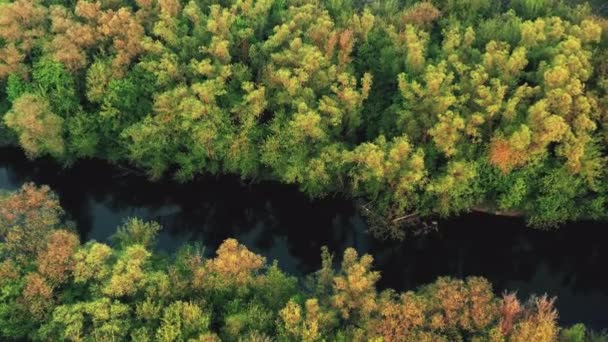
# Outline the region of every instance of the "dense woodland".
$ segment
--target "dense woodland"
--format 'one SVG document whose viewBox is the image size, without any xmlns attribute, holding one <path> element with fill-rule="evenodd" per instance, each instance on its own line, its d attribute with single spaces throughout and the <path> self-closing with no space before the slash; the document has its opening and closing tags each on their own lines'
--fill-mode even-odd
<svg viewBox="0 0 608 342">
<path fill-rule="evenodd" d="M 200 245 L 187 245 L 171 257 L 154 250 L 154 241 L 160 225 L 131 218 L 118 228 L 110 244 L 93 241 L 81 244 L 77 235 L 65 218 L 57 197 L 45 186 L 26 184 L 19 191 L 0 194 L 0 340 L 79 341 L 238 341 L 247 342 L 296 341 L 348 341 L 399 342 L 483 341 L 552 342 L 608 341 L 607 337 L 589 332 L 580 324 L 564 330 L 558 326 L 554 300 L 542 295 L 521 303 L 514 294 L 495 295 L 486 279 L 474 277 L 463 280 L 441 278 L 414 291 L 398 293 L 392 290 L 378 291 L 375 287 L 381 275 L 372 268 L 373 258 L 369 255 L 359 256 L 353 248 L 344 251 L 339 268 L 328 249 L 322 248 L 320 270 L 299 281 L 232 239 L 224 241 L 213 256 L 207 256 Z"/>
<path fill-rule="evenodd" d="M 136 166 L 153 179 L 171 177 L 184 183 L 204 174 L 236 174 L 247 180 L 272 180 L 295 185 L 313 198 L 340 193 L 359 200 L 376 234 L 403 239 L 403 224 L 412 219 L 450 215 L 471 210 L 526 216 L 533 227 L 548 227 L 579 219 L 608 219 L 608 6 L 601 0 L 107 0 L 0 0 L 0 145 L 20 145 L 30 159 L 49 156 L 68 166 L 80 159 L 95 158 Z M 110 242 L 81 241 L 49 187 L 26 184 L 19 191 L 0 193 L 0 340 L 56 341 L 416 341 L 608 341 L 581 326 L 559 327 L 553 298 L 542 296 L 520 301 L 514 293 L 495 294 L 489 281 L 475 276 L 463 280 L 439 277 L 434 283 L 403 293 L 375 288 L 381 274 L 373 269 L 373 257 L 348 249 L 337 259 L 327 248 L 321 249 L 320 270 L 303 279 L 296 279 L 233 239 L 228 239 L 210 256 L 200 244 L 187 245 L 171 256 L 153 248 L 160 224 L 132 218 L 119 227 Z"/>
<path fill-rule="evenodd" d="M 95 157 L 138 166 L 153 178 L 172 177 L 185 182 L 200 174 L 237 174 L 248 180 L 270 179 L 295 184 L 312 197 L 340 192 L 361 200 L 372 218 L 384 223 L 384 235 L 404 237 L 399 225 L 407 218 L 448 215 L 472 209 L 526 215 L 531 225 L 546 228 L 572 219 L 606 219 L 608 192 L 606 146 L 608 139 L 608 21 L 600 15 L 607 10 L 603 1 L 527 0 L 380 0 L 104 0 L 100 1 L 0 0 L 0 143 L 19 144 L 32 159 L 47 154 L 68 165 L 81 158 Z"/>
</svg>

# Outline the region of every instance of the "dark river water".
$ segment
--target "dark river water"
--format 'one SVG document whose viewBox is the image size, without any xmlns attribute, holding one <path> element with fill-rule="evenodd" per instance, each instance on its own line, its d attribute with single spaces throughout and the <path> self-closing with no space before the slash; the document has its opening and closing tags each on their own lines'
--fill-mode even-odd
<svg viewBox="0 0 608 342">
<path fill-rule="evenodd" d="M 566 225 L 554 231 L 540 231 L 527 228 L 523 219 L 471 214 L 439 222 L 437 231 L 422 237 L 412 237 L 404 242 L 376 240 L 366 232 L 366 223 L 357 213 L 352 202 L 341 198 L 310 200 L 294 187 L 267 182 L 249 185 L 234 177 L 206 177 L 184 185 L 171 182 L 150 182 L 146 177 L 100 161 L 82 161 L 67 170 L 48 160 L 28 161 L 18 149 L 0 148 L 0 188 L 16 189 L 28 181 L 49 185 L 59 196 L 70 219 L 76 222 L 83 240 L 105 241 L 126 218 L 135 216 L 160 222 L 164 227 L 159 237 L 158 249 L 173 251 L 186 241 L 200 241 L 211 253 L 225 238 L 234 237 L 254 251 L 278 262 L 281 268 L 293 275 L 300 275 L 314 271 L 320 267 L 320 247 L 326 245 L 339 255 L 346 247 L 355 247 L 359 252 L 371 253 L 375 258 L 375 266 L 382 274 L 379 288 L 391 287 L 403 291 L 431 282 L 439 276 L 465 277 L 471 275 L 484 276 L 492 282 L 496 292 L 517 290 L 520 297 L 545 293 L 556 297 L 562 325 L 580 322 L 596 329 L 608 328 L 608 275 L 603 271 L 608 263 L 608 222 L 582 222 Z"/>
</svg>

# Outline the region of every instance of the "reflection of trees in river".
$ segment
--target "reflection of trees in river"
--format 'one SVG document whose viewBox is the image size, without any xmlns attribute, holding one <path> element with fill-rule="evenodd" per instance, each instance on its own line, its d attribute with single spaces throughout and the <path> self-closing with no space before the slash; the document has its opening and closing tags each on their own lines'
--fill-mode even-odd
<svg viewBox="0 0 608 342">
<path fill-rule="evenodd" d="M 370 252 L 375 255 L 383 276 L 380 285 L 405 289 L 410 289 L 444 275 L 463 277 L 471 275 L 479 275 L 488 278 L 498 292 L 518 290 L 523 295 L 547 293 L 558 298 L 561 317 L 567 323 L 580 320 L 601 328 L 608 327 L 608 317 L 605 313 L 605 308 L 608 304 L 608 279 L 601 273 L 608 259 L 608 250 L 604 249 L 608 236 L 607 224 L 584 222 L 566 225 L 557 230 L 542 231 L 526 228 L 523 220 L 478 214 L 471 214 L 440 223 L 439 232 L 428 236 L 398 244 L 389 242 L 375 243 Z"/>
<path fill-rule="evenodd" d="M 31 162 L 26 159 L 21 151 L 13 148 L 2 148 L 0 151 L 0 168 L 4 168 L 8 176 L 8 184 L 0 184 L 1 187 L 17 188 L 22 184 L 26 182 L 33 182 L 40 185 L 45 184 L 50 186 L 60 197 L 60 201 L 62 206 L 68 214 L 69 218 L 77 222 L 79 231 L 88 231 L 92 223 L 91 218 L 89 204 L 87 197 L 90 192 L 89 185 L 91 189 L 95 189 L 95 182 L 90 179 L 83 179 L 85 175 L 75 176 L 73 170 L 64 170 L 54 162 L 48 159 L 40 159 L 35 162 Z M 70 183 L 74 183 L 74 187 L 66 186 L 66 176 L 71 179 Z M 78 191 L 70 191 L 73 189 L 81 189 Z M 69 177 L 71 173 L 73 177 Z"/>
<path fill-rule="evenodd" d="M 207 250 L 214 250 L 226 237 L 235 237 L 255 251 L 278 260 L 291 273 L 309 273 L 320 266 L 320 247 L 325 244 L 338 253 L 348 246 L 374 254 L 376 268 L 382 272 L 381 286 L 408 289 L 433 281 L 437 276 L 448 275 L 459 277 L 478 275 L 488 278 L 498 291 L 521 289 L 521 294 L 548 292 L 564 299 L 567 309 L 560 312 L 564 321 L 580 320 L 598 327 L 607 327 L 602 308 L 608 307 L 608 278 L 601 273 L 608 259 L 608 249 L 603 248 L 608 237 L 607 223 L 585 223 L 569 224 L 555 231 L 540 231 L 527 228 L 523 220 L 479 214 L 472 214 L 439 223 L 439 231 L 425 236 L 408 239 L 404 242 L 378 241 L 364 233 L 365 225 L 350 202 L 337 198 L 311 201 L 294 187 L 269 183 L 246 186 L 236 177 L 202 178 L 188 184 L 169 182 L 151 183 L 144 177 L 98 161 L 83 161 L 66 170 L 47 159 L 29 163 L 20 152 L 3 148 L 0 152 L 0 167 L 6 171 L 5 183 L 0 186 L 14 188 L 27 181 L 50 185 L 59 195 L 63 206 L 78 226 L 83 237 L 90 236 L 91 228 L 99 217 L 93 212 L 100 206 L 107 211 L 120 214 L 145 209 L 149 219 L 157 219 L 165 228 L 164 239 L 173 239 L 188 236 L 208 246 Z M 114 231 L 114 227 L 108 227 L 108 234 Z"/>
<path fill-rule="evenodd" d="M 512 281 L 530 279 L 537 271 L 539 264 L 545 264 L 552 273 L 564 273 L 570 275 L 567 279 L 571 284 L 573 290 L 583 290 L 593 288 L 608 291 L 608 281 L 605 277 L 599 278 L 597 272 L 608 259 L 608 251 L 601 249 L 608 236 L 604 223 L 586 223 L 571 224 L 554 231 L 541 231 L 525 228 L 523 220 L 512 218 L 504 218 L 478 214 L 471 214 L 463 217 L 440 223 L 439 232 L 400 244 L 388 242 L 375 243 L 372 250 L 381 264 L 404 270 L 401 274 L 383 276 L 386 283 L 401 283 L 406 287 L 411 287 L 421 283 L 425 283 L 439 275 L 446 274 L 458 276 L 483 275 L 493 279 L 495 287 L 505 287 Z M 417 261 L 425 266 L 415 265 Z"/>
<path fill-rule="evenodd" d="M 314 271 L 320 264 L 320 247 L 327 244 L 332 250 L 341 251 L 351 245 L 363 250 L 363 224 L 356 216 L 352 204 L 346 200 L 330 198 L 312 201 L 293 187 L 268 182 L 246 187 L 237 177 L 201 178 L 187 184 L 178 184 L 174 182 L 149 182 L 145 177 L 124 171 L 99 161 L 81 161 L 66 170 L 49 160 L 41 160 L 34 163 L 28 162 L 20 152 L 9 149 L 3 152 L 0 167 L 6 168 L 11 175 L 9 182 L 16 187 L 27 181 L 50 185 L 58 194 L 65 209 L 77 223 L 83 239 L 91 235 L 94 214 L 91 203 L 95 203 L 112 212 L 132 212 L 134 208 L 146 208 L 150 219 L 157 219 L 171 236 L 190 235 L 214 250 L 226 237 L 236 237 L 255 251 L 262 253 L 272 248 L 276 237 L 284 237 L 288 244 L 289 255 L 270 256 L 296 259 L 287 264 L 298 264 L 298 269 L 288 270 L 295 273 Z M 248 238 L 255 238 L 249 241 L 243 241 Z M 250 234 L 255 228 L 256 234 Z"/>
<path fill-rule="evenodd" d="M 193 234 L 195 238 L 202 240 L 212 249 L 227 237 L 235 237 L 256 251 L 264 254 L 275 247 L 276 239 L 280 237 L 288 244 L 289 255 L 269 255 L 269 257 L 288 257 L 297 259 L 298 269 L 289 271 L 300 273 L 314 271 L 320 264 L 320 247 L 326 245 L 335 250 L 342 250 L 348 246 L 355 245 L 362 248 L 362 229 L 355 230 L 352 220 L 355 211 L 349 202 L 331 199 L 316 201 L 312 201 L 301 194 L 294 188 L 270 184 L 259 184 L 250 188 L 236 187 L 229 184 L 215 189 L 215 185 L 197 184 L 194 186 L 213 190 L 197 196 L 193 194 L 185 196 L 189 199 L 182 203 L 176 203 L 181 209 L 180 213 L 159 218 L 172 234 L 178 235 L 186 233 Z"/>
</svg>

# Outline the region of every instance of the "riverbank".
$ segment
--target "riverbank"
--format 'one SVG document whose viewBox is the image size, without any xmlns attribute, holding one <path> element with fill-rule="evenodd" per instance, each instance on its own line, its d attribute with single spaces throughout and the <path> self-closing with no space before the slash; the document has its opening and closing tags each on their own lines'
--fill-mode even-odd
<svg viewBox="0 0 608 342">
<path fill-rule="evenodd" d="M 164 227 L 159 236 L 157 248 L 170 252 L 186 241 L 199 241 L 212 251 L 226 238 L 235 237 L 253 251 L 278 262 L 281 268 L 293 275 L 307 274 L 317 269 L 320 262 L 319 249 L 324 245 L 337 252 L 352 246 L 362 253 L 370 253 L 375 256 L 375 266 L 383 274 L 378 288 L 393 288 L 403 291 L 434 281 L 438 276 L 451 276 L 461 278 L 471 275 L 483 276 L 491 281 L 496 292 L 519 290 L 521 296 L 546 293 L 559 298 L 556 304 L 560 312 L 560 323 L 565 325 L 582 322 L 596 329 L 608 328 L 608 320 L 604 308 L 608 307 L 608 282 L 600 271 L 608 261 L 608 252 L 604 247 L 608 237 L 607 224 L 586 222 L 565 225 L 556 230 L 544 231 L 529 228 L 522 219 L 481 214 L 469 214 L 448 220 L 438 220 L 438 231 L 425 236 L 411 237 L 404 242 L 376 240 L 368 234 L 365 220 L 359 216 L 353 202 L 335 197 L 312 201 L 293 187 L 267 182 L 249 185 L 234 177 L 218 177 L 200 178 L 186 185 L 169 181 L 151 182 L 146 178 L 97 160 L 81 161 L 66 169 L 50 160 L 28 161 L 19 149 L 0 149 L 0 188 L 16 189 L 28 181 L 49 185 L 59 195 L 62 205 L 79 230 L 82 242 L 91 239 L 104 242 L 126 218 L 134 216 L 147 220 L 156 220 Z"/>
</svg>

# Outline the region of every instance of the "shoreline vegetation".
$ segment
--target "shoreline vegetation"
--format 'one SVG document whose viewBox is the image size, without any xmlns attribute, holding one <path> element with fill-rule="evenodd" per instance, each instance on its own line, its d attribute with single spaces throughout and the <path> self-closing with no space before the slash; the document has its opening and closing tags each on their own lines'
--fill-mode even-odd
<svg viewBox="0 0 608 342">
<path fill-rule="evenodd" d="M 369 255 L 360 255 L 353 248 L 345 249 L 339 267 L 329 249 L 321 248 L 321 269 L 302 280 L 283 273 L 275 263 L 270 263 L 233 239 L 225 240 L 212 257 L 205 256 L 201 245 L 187 245 L 171 256 L 154 251 L 155 236 L 161 228 L 157 223 L 131 218 L 118 228 L 108 244 L 95 241 L 80 242 L 76 234 L 67 226 L 58 199 L 48 187 L 28 183 L 19 190 L 0 194 L 0 335 L 3 340 L 134 341 L 393 341 L 559 341 L 563 342 L 608 341 L 608 336 L 588 331 L 581 323 L 568 328 L 559 328 L 553 299 L 546 296 L 532 297 L 523 303 L 512 293 L 494 295 L 490 282 L 477 276 L 462 280 L 442 277 L 413 291 L 398 293 L 390 289 L 380 292 L 375 288 L 381 274 L 373 269 L 373 258 Z"/>
<path fill-rule="evenodd" d="M 247 180 L 268 179 L 297 186 L 312 198 L 340 193 L 365 203 L 378 236 L 403 239 L 409 223 L 478 209 L 504 215 L 523 214 L 532 227 L 547 228 L 575 219 L 607 220 L 608 182 L 606 151 L 608 119 L 608 26 L 600 3 L 554 0 L 435 0 L 429 1 L 287 0 L 116 0 L 59 2 L 52 0 L 1 0 L 0 5 L 0 141 L 19 145 L 31 159 L 49 155 L 67 166 L 79 159 L 95 157 L 140 168 L 151 178 L 172 177 L 185 183 L 200 174 L 236 174 Z"/>
</svg>

